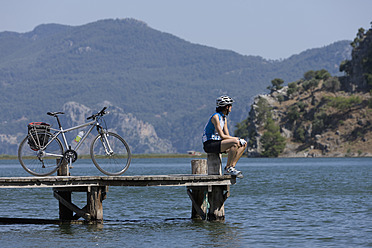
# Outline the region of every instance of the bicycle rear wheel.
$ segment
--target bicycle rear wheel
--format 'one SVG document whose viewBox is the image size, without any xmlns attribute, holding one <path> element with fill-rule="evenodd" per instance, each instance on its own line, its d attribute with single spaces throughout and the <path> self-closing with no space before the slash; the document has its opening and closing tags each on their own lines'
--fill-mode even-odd
<svg viewBox="0 0 372 248">
<path fill-rule="evenodd" d="M 110 132 L 100 136 L 100 134 L 96 136 L 91 145 L 90 150 L 91 158 L 96 167 L 103 173 L 107 175 L 114 176 L 123 174 L 128 168 L 130 164 L 131 158 L 131 153 L 128 145 L 124 139 L 117 134 Z"/>
<path fill-rule="evenodd" d="M 29 173 L 36 176 L 47 176 L 53 174 L 58 168 L 62 162 L 63 158 L 63 147 L 61 141 L 57 138 L 50 142 L 46 147 L 34 146 L 33 147 L 28 144 L 28 135 L 22 141 L 19 146 L 18 151 L 18 159 L 24 169 Z M 46 133 L 47 140 L 51 139 L 54 135 L 50 133 Z"/>
</svg>

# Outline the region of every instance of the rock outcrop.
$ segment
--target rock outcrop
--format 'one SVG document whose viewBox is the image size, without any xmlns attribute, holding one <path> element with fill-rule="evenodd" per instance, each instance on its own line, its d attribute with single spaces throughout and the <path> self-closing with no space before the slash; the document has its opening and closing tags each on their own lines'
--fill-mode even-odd
<svg viewBox="0 0 372 248">
<path fill-rule="evenodd" d="M 343 62 L 339 69 L 347 74 L 342 77 L 333 77 L 325 70 L 306 72 L 303 78 L 284 87 L 274 87 L 274 83 L 270 94 L 256 96 L 247 120 L 248 134 L 250 139 L 248 151 L 250 156 L 261 156 L 264 151 L 261 139 L 263 135 L 267 130 L 266 126 L 268 119 L 272 120 L 279 128 L 281 136 L 285 138 L 285 148 L 281 151 L 279 156 L 286 157 L 319 157 L 372 156 L 372 99 L 371 95 L 372 85 L 372 29 L 365 33 L 361 28 L 357 37 L 352 44 L 354 48 L 352 52 L 352 60 Z"/>
</svg>

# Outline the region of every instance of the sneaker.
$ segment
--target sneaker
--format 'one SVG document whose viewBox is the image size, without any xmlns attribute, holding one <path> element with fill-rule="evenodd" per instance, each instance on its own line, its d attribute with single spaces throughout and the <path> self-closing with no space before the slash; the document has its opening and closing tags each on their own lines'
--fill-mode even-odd
<svg viewBox="0 0 372 248">
<path fill-rule="evenodd" d="M 230 168 L 225 168 L 225 172 L 224 174 L 237 176 L 239 178 L 243 178 L 242 172 L 237 170 L 233 167 L 228 167 Z"/>
</svg>

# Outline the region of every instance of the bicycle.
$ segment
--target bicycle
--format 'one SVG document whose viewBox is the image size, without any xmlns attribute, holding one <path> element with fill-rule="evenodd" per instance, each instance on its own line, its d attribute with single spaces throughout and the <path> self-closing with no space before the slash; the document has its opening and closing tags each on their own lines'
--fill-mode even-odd
<svg viewBox="0 0 372 248">
<path fill-rule="evenodd" d="M 32 123 L 35 125 L 29 125 L 29 130 L 28 134 L 21 142 L 18 149 L 18 159 L 24 169 L 29 173 L 36 176 L 47 176 L 52 174 L 58 170 L 62 163 L 68 163 L 68 167 L 77 160 L 78 156 L 77 152 L 92 130 L 96 127 L 98 134 L 93 140 L 90 146 L 90 157 L 97 169 L 103 173 L 110 176 L 115 176 L 123 174 L 129 167 L 131 160 L 131 153 L 128 144 L 122 137 L 115 133 L 109 131 L 99 123 L 104 120 L 103 116 L 108 113 L 105 106 L 101 111 L 87 118 L 89 122 L 76 126 L 64 130 L 58 116 L 65 113 L 61 112 L 48 112 L 47 115 L 55 117 L 58 123 L 59 129 L 53 129 L 49 124 L 43 123 Z M 68 144 L 65 133 L 82 128 L 91 126 L 88 130 L 77 143 L 73 149 Z M 61 134 L 63 142 L 63 144 L 59 138 Z"/>
</svg>

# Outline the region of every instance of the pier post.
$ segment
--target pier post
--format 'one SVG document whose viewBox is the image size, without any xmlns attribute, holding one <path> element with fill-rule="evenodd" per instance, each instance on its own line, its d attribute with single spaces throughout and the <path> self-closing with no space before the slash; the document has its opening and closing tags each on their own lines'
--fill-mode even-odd
<svg viewBox="0 0 372 248">
<path fill-rule="evenodd" d="M 208 220 L 213 221 L 221 221 L 225 220 L 225 216 L 224 203 L 229 195 L 229 186 L 210 186 L 208 189 L 208 195 L 209 205 Z M 208 153 L 207 155 L 208 175 L 223 175 L 222 164 L 222 153 Z"/>
<path fill-rule="evenodd" d="M 209 185 L 211 186 L 197 187 L 188 187 L 187 192 L 192 202 L 192 218 L 197 219 L 215 221 L 225 221 L 225 214 L 224 203 L 229 196 L 230 190 L 230 186 L 226 185 Z M 222 158 L 221 154 L 207 154 L 207 160 L 204 159 L 194 160 L 191 161 L 192 167 L 192 173 L 195 174 L 222 175 Z"/>
<path fill-rule="evenodd" d="M 72 210 L 66 206 L 67 205 L 62 202 L 72 203 L 72 199 L 71 198 L 72 192 L 63 190 L 64 191 L 59 191 L 57 188 L 56 193 L 64 200 L 59 200 L 59 219 L 62 220 L 73 220 L 73 218 L 74 214 Z M 59 176 L 68 176 L 69 174 L 69 167 L 67 162 L 63 159 L 62 163 L 58 169 L 57 174 Z"/>
<path fill-rule="evenodd" d="M 208 204 L 208 191 L 207 187 L 188 187 L 187 192 L 192 202 L 192 213 L 191 218 L 194 219 L 206 220 L 207 216 Z M 196 160 L 192 160 L 191 162 L 192 168 L 192 174 L 202 174 L 206 175 L 207 173 L 207 161 L 204 159 L 200 159 Z"/>
<path fill-rule="evenodd" d="M 230 192 L 230 187 L 229 185 L 225 186 L 211 186 L 212 189 L 209 192 L 208 197 L 210 206 L 208 214 L 208 220 L 213 221 L 224 221 L 225 219 L 225 214 L 224 203 L 229 196 Z"/>
<path fill-rule="evenodd" d="M 54 188 L 54 196 L 59 202 L 59 216 L 60 220 L 75 220 L 81 217 L 88 221 L 99 222 L 103 222 L 103 206 L 102 202 L 106 197 L 106 193 L 108 190 L 108 186 L 90 186 L 88 187 L 84 187 L 58 188 Z M 72 198 L 71 196 L 73 191 L 80 192 L 86 192 L 87 196 L 87 205 L 81 209 L 72 203 Z M 64 159 L 57 172 L 57 176 L 70 176 L 68 163 Z M 74 212 L 76 213 L 74 216 Z"/>
<path fill-rule="evenodd" d="M 219 153 L 209 153 L 208 152 L 207 157 L 208 175 L 222 175 L 222 155 Z"/>
<path fill-rule="evenodd" d="M 102 201 L 107 198 L 106 197 L 106 192 L 108 188 L 109 187 L 97 187 L 93 186 L 95 187 L 88 187 L 87 198 L 87 211 L 90 216 L 90 220 L 94 221 L 103 222 L 103 206 Z"/>
</svg>

